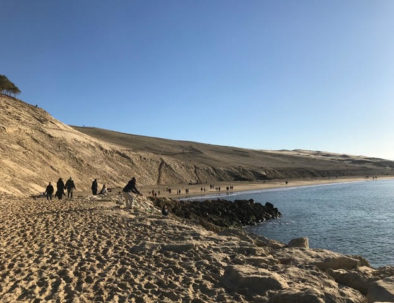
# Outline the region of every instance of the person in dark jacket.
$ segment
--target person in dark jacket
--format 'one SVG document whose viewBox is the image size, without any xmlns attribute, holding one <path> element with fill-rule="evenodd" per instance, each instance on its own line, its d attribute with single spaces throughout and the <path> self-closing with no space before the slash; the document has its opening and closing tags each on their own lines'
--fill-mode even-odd
<svg viewBox="0 0 394 303">
<path fill-rule="evenodd" d="M 123 189 L 123 192 L 132 192 L 136 194 L 141 195 L 141 194 L 136 187 L 136 179 L 134 176 L 127 184 Z"/>
<path fill-rule="evenodd" d="M 64 188 L 65 186 L 63 181 L 62 178 L 59 178 L 57 182 L 57 190 L 55 196 L 58 197 L 59 200 L 62 199 L 63 195 L 65 194 L 64 192 Z"/>
<path fill-rule="evenodd" d="M 95 180 L 92 182 L 91 190 L 92 188 L 92 193 L 93 195 L 97 195 L 98 187 L 97 179 L 93 179 Z"/>
<path fill-rule="evenodd" d="M 52 200 L 52 196 L 54 191 L 54 187 L 52 185 L 50 181 L 48 185 L 46 188 L 45 194 L 47 198 L 47 200 Z"/>
<path fill-rule="evenodd" d="M 164 216 L 168 216 L 169 212 L 168 208 L 166 204 L 165 203 L 162 207 L 162 215 Z"/>
<path fill-rule="evenodd" d="M 73 193 L 74 189 L 76 189 L 74 182 L 71 177 L 67 180 L 67 181 L 65 185 L 65 187 L 67 191 L 67 196 L 68 198 L 72 198 L 73 197 Z"/>
<path fill-rule="evenodd" d="M 136 180 L 134 176 L 127 184 L 123 189 L 123 194 L 125 198 L 125 200 L 126 208 L 130 208 L 131 210 L 134 197 L 133 197 L 132 193 L 140 195 L 142 195 L 138 190 L 136 187 Z"/>
</svg>

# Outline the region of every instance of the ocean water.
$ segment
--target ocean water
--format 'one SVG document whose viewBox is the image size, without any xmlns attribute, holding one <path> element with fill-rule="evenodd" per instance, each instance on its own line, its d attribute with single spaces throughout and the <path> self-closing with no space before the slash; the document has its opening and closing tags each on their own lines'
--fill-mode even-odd
<svg viewBox="0 0 394 303">
<path fill-rule="evenodd" d="M 394 265 L 394 180 L 385 180 L 373 181 L 368 181 L 301 187 L 296 188 L 276 189 L 228 195 L 227 199 L 233 200 L 238 199 L 253 199 L 264 204 L 267 200 L 274 204 L 283 215 L 280 219 L 267 222 L 248 228 L 249 231 L 273 239 L 288 243 L 291 239 L 305 236 L 309 238 L 310 247 L 327 249 L 346 254 L 362 255 L 375 267 L 387 265 Z"/>
</svg>

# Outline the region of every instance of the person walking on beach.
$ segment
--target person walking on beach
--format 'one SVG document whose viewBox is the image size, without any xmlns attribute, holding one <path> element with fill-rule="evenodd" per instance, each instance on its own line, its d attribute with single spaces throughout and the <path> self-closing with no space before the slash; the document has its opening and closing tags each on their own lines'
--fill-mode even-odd
<svg viewBox="0 0 394 303">
<path fill-rule="evenodd" d="M 123 193 L 125 200 L 126 208 L 131 209 L 132 207 L 133 200 L 134 198 L 132 193 L 140 195 L 142 195 L 138 190 L 136 187 L 136 180 L 134 176 L 127 184 L 123 189 Z"/>
<path fill-rule="evenodd" d="M 52 200 L 52 196 L 54 191 L 54 187 L 52 185 L 50 181 L 48 185 L 46 188 L 45 194 L 47 199 L 48 200 Z"/>
<path fill-rule="evenodd" d="M 65 185 L 67 192 L 67 197 L 69 198 L 73 198 L 73 193 L 74 189 L 76 189 L 74 182 L 71 177 L 67 180 L 67 181 Z"/>
<path fill-rule="evenodd" d="M 97 179 L 94 179 L 94 180 L 91 187 L 92 191 L 93 196 L 94 195 L 97 195 L 98 186 Z"/>
<path fill-rule="evenodd" d="M 62 178 L 59 178 L 57 182 L 57 190 L 55 196 L 58 197 L 59 200 L 61 200 L 64 194 L 64 188 L 65 186 L 63 181 Z"/>
</svg>

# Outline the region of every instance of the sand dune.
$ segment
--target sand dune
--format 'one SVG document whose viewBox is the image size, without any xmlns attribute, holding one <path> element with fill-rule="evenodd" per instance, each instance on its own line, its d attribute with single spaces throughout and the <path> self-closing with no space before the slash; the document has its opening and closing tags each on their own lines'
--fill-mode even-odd
<svg viewBox="0 0 394 303">
<path fill-rule="evenodd" d="M 388 175 L 393 173 L 394 162 L 374 158 L 305 151 L 262 151 L 237 148 L 124 134 L 93 128 L 71 127 L 53 118 L 44 110 L 8 96 L 0 96 L 0 178 L 2 182 L 0 192 L 16 195 L 28 195 L 43 192 L 48 181 L 54 182 L 60 177 L 67 178 L 71 175 L 76 182 L 77 190 L 88 191 L 93 178 L 98 178 L 100 183 L 106 183 L 109 188 L 123 186 L 131 176 L 136 176 L 140 185 L 169 185 L 195 183 L 209 183 L 235 181 L 253 182 L 274 179 L 293 178 L 297 179 L 336 176 Z"/>
<path fill-rule="evenodd" d="M 394 271 L 390 267 L 373 270 L 363 258 L 342 255 L 329 251 L 287 246 L 283 244 L 245 234 L 240 230 L 228 230 L 218 234 L 175 217 L 163 217 L 145 197 L 138 198 L 132 211 L 124 209 L 122 200 L 115 190 L 107 197 L 93 197 L 86 194 L 94 177 L 112 187 L 122 186 L 132 176 L 137 176 L 139 184 L 153 187 L 192 182 L 210 182 L 247 181 L 258 182 L 274 178 L 293 178 L 377 174 L 386 175 L 392 172 L 393 162 L 380 159 L 306 151 L 260 151 L 136 136 L 95 129 L 75 129 L 60 122 L 41 109 L 10 97 L 0 96 L 0 228 L 2 237 L 0 243 L 0 302 L 257 302 L 360 302 L 391 301 Z M 42 192 L 48 181 L 55 181 L 60 177 L 73 176 L 78 188 L 74 200 L 50 201 L 28 198 L 27 195 Z"/>
</svg>

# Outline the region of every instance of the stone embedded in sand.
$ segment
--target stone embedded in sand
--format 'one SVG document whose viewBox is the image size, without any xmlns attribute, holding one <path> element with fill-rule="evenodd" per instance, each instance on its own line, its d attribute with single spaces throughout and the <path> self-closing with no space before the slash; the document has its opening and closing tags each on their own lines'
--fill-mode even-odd
<svg viewBox="0 0 394 303">
<path fill-rule="evenodd" d="M 293 239 L 288 243 L 288 247 L 296 247 L 309 248 L 309 239 L 306 237 L 300 237 L 302 238 L 297 238 Z"/>
<path fill-rule="evenodd" d="M 381 280 L 375 281 L 370 284 L 368 288 L 368 295 L 367 293 L 368 302 L 394 302 L 394 276 L 392 276 Z"/>
<path fill-rule="evenodd" d="M 276 264 L 279 263 L 278 260 L 274 259 L 271 255 L 266 255 L 268 256 L 260 257 L 262 256 L 249 257 L 244 259 L 245 263 L 250 265 L 258 267 L 258 268 L 265 267 L 268 265 Z"/>
<path fill-rule="evenodd" d="M 316 266 L 322 270 L 326 270 L 330 269 L 334 270 L 339 269 L 353 269 L 357 267 L 360 263 L 360 260 L 346 256 L 341 255 L 336 257 L 326 259 L 320 262 L 315 263 Z"/>
<path fill-rule="evenodd" d="M 263 269 L 250 266 L 242 265 L 230 265 L 232 266 L 227 266 L 221 280 L 222 283 L 228 290 L 245 294 L 252 296 L 257 295 L 261 295 L 265 294 L 269 290 L 277 290 L 287 288 L 288 286 L 287 282 L 279 275 L 273 272 Z"/>
<path fill-rule="evenodd" d="M 325 303 L 324 299 L 323 298 L 323 294 L 319 291 L 318 290 L 309 288 L 310 289 L 302 290 L 303 291 L 292 289 L 287 289 L 282 291 L 278 294 L 271 298 L 270 302 L 275 303 L 295 303 L 293 302 L 302 303 Z"/>
<path fill-rule="evenodd" d="M 305 287 L 300 288 L 294 287 L 290 287 L 286 289 L 280 291 L 272 297 L 269 301 L 271 303 L 325 303 L 329 302 L 334 303 L 365 303 L 365 297 L 363 296 L 357 291 L 353 289 L 345 287 L 337 288 L 325 288 L 311 287 L 306 285 Z"/>
<path fill-rule="evenodd" d="M 356 270 L 348 271 L 344 269 L 339 269 L 335 270 L 330 270 L 328 273 L 334 278 L 337 283 L 356 289 L 365 295 L 367 294 L 368 284 L 368 278 L 370 278 L 370 274 L 367 273 L 369 272 L 365 270 L 359 271 L 361 270 Z"/>
<path fill-rule="evenodd" d="M 172 244 L 164 245 L 161 250 L 164 251 L 171 251 L 177 253 L 182 253 L 184 252 L 195 248 L 195 245 L 192 243 L 189 243 L 185 244 Z"/>
</svg>

